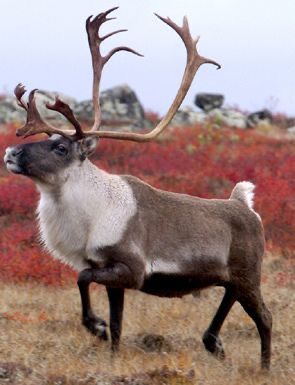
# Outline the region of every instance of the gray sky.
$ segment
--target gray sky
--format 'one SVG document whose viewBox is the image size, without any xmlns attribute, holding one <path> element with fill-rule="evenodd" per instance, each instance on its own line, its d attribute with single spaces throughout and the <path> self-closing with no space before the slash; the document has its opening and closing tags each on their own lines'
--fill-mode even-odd
<svg viewBox="0 0 295 385">
<path fill-rule="evenodd" d="M 295 0 L 289 0 L 150 0 L 146 1 L 132 0 L 0 0 L 0 91 L 11 92 L 18 82 L 24 83 L 28 89 L 37 88 L 61 92 L 75 97 L 80 100 L 91 98 L 92 74 L 90 57 L 84 24 L 86 17 L 117 5 L 121 8 L 116 12 L 117 20 L 107 23 L 103 29 L 104 32 L 127 27 L 129 31 L 110 38 L 104 47 L 105 51 L 117 45 L 128 45 L 144 54 L 144 59 L 124 52 L 115 55 L 108 64 L 103 74 L 102 89 L 125 83 L 129 84 L 137 93 L 145 108 L 163 113 L 170 104 L 179 85 L 185 62 L 185 52 L 178 35 L 154 17 L 153 12 L 170 17 L 179 24 L 184 14 L 188 16 L 193 36 L 201 35 L 198 52 L 221 63 L 222 69 L 217 72 L 213 66 L 204 66 L 199 70 L 189 93 L 183 105 L 192 104 L 196 92 L 219 92 L 225 94 L 227 106 L 238 106 L 243 110 L 253 111 L 265 107 L 295 116 Z"/>
</svg>

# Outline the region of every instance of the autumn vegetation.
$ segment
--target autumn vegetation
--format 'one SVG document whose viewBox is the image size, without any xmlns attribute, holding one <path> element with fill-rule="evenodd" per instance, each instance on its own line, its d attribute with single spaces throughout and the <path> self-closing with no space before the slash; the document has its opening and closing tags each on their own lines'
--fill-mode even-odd
<svg viewBox="0 0 295 385">
<path fill-rule="evenodd" d="M 265 229 L 267 250 L 281 255 L 286 258 L 290 257 L 295 248 L 294 225 L 295 210 L 294 199 L 295 177 L 294 179 L 295 163 L 294 142 L 289 139 L 268 137 L 254 131 L 243 131 L 196 126 L 191 128 L 175 129 L 156 141 L 148 144 L 129 143 L 121 141 L 102 140 L 91 160 L 100 167 L 112 173 L 132 174 L 159 188 L 209 198 L 227 198 L 236 182 L 246 180 L 254 182 L 256 187 L 255 209 L 261 215 Z M 9 282 L 19 282 L 36 281 L 52 285 L 59 285 L 74 282 L 72 271 L 52 259 L 41 250 L 38 240 L 38 231 L 35 219 L 35 213 L 38 197 L 34 184 L 27 178 L 7 173 L 3 165 L 0 169 L 0 228 L 1 234 L 0 253 L 0 278 Z M 13 126 L 8 133 L 0 137 L 0 153 L 4 153 L 6 147 L 23 140 L 15 137 Z"/>
<path fill-rule="evenodd" d="M 216 289 L 204 293 L 197 299 L 190 297 L 174 300 L 157 299 L 138 293 L 128 292 L 123 337 L 122 350 L 116 360 L 111 363 L 107 345 L 98 342 L 80 327 L 79 299 L 75 284 L 76 275 L 70 268 L 54 260 L 43 251 L 39 243 L 35 211 L 38 200 L 38 194 L 33 183 L 25 177 L 9 174 L 2 163 L 0 170 L 0 337 L 0 384 L 3 369 L 9 378 L 5 383 L 17 384 L 17 375 L 27 379 L 19 383 L 38 384 L 129 384 L 128 375 L 137 372 L 137 384 L 254 384 L 291 384 L 294 331 L 291 298 L 294 287 L 295 158 L 294 140 L 284 135 L 269 135 L 268 130 L 239 130 L 215 127 L 209 123 L 204 126 L 171 129 L 156 141 L 148 144 L 138 144 L 102 139 L 91 161 L 111 173 L 132 174 L 159 188 L 209 198 L 228 198 L 235 183 L 246 179 L 256 184 L 255 209 L 261 215 L 265 230 L 266 252 L 262 281 L 266 300 L 274 316 L 274 349 L 273 368 L 270 375 L 260 374 L 259 369 L 259 342 L 254 325 L 237 304 L 225 325 L 223 332 L 228 357 L 223 364 L 209 356 L 202 347 L 200 340 L 202 333 L 208 325 L 218 304 L 221 292 Z M 0 137 L 0 153 L 2 157 L 6 147 L 24 140 L 15 138 L 15 128 L 12 124 Z M 143 344 L 145 333 L 163 336 L 161 347 L 149 352 Z M 102 296 L 97 311 L 107 318 L 107 305 L 105 295 L 101 288 L 94 288 L 95 296 Z M 115 383 L 103 376 L 106 372 L 115 376 Z M 102 382 L 95 382 L 99 373 Z"/>
</svg>

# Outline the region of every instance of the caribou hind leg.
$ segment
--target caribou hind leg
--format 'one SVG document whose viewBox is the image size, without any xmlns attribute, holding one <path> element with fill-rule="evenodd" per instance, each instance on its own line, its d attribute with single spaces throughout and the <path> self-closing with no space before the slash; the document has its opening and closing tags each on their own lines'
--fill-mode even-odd
<svg viewBox="0 0 295 385">
<path fill-rule="evenodd" d="M 257 291 L 249 293 L 243 292 L 242 293 L 238 300 L 244 309 L 247 313 L 252 319 L 255 323 L 259 333 L 261 342 L 261 369 L 270 369 L 271 349 L 271 340 L 272 318 L 271 314 L 264 303 L 259 287 Z"/>
<path fill-rule="evenodd" d="M 223 323 L 226 317 L 231 309 L 233 305 L 236 300 L 236 298 L 231 288 L 226 288 L 225 294 L 215 315 L 210 325 L 204 334 L 202 339 L 206 349 L 213 354 L 218 358 L 223 359 L 225 356 L 225 354 L 221 340 L 218 336 Z"/>
</svg>

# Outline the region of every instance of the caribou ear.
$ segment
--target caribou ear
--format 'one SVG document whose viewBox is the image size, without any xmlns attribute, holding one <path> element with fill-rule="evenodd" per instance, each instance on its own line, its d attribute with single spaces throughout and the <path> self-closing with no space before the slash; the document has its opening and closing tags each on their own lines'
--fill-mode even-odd
<svg viewBox="0 0 295 385">
<path fill-rule="evenodd" d="M 98 141 L 98 139 L 96 138 L 90 137 L 86 137 L 78 141 L 79 151 L 82 160 L 83 160 L 92 155 L 95 151 Z"/>
</svg>

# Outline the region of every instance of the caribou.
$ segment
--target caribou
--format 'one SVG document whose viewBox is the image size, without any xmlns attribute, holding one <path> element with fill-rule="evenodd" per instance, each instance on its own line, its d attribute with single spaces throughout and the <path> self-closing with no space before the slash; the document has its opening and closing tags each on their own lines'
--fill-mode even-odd
<svg viewBox="0 0 295 385">
<path fill-rule="evenodd" d="M 125 289 L 133 289 L 159 297 L 180 297 L 211 286 L 222 286 L 225 290 L 224 296 L 214 317 L 203 337 L 205 348 L 219 358 L 223 358 L 225 354 L 219 333 L 225 319 L 235 302 L 239 302 L 256 324 L 261 340 L 261 367 L 270 368 L 272 317 L 263 300 L 260 287 L 262 258 L 264 251 L 264 233 L 260 216 L 253 210 L 254 184 L 245 181 L 237 183 L 228 199 L 203 199 L 193 196 L 159 190 L 133 176 L 110 174 L 94 165 L 89 158 L 96 148 L 99 138 L 146 142 L 153 140 L 168 126 L 183 100 L 199 67 L 207 62 L 221 68 L 218 63 L 199 55 L 197 48 L 198 39 L 193 39 L 185 16 L 181 27 L 168 18 L 155 15 L 178 34 L 185 46 L 187 58 L 182 82 L 168 111 L 154 129 L 147 133 L 108 131 L 100 130 L 102 121 L 99 94 L 101 76 L 104 66 L 116 52 L 125 51 L 138 55 L 133 49 L 123 46 L 113 48 L 105 57 L 101 53 L 101 44 L 108 38 L 124 30 L 118 30 L 102 36 L 99 31 L 102 24 L 112 19 L 109 14 L 118 8 L 113 8 L 87 19 L 86 26 L 93 67 L 93 86 L 94 124 L 89 130 L 84 130 L 69 106 L 57 97 L 55 103 L 45 106 L 63 115 L 74 128 L 62 129 L 49 124 L 41 117 L 36 104 L 36 90 L 31 91 L 26 102 L 23 97 L 26 91 L 22 83 L 16 87 L 15 92 L 18 104 L 27 112 L 27 123 L 17 130 L 17 135 L 25 137 L 41 133 L 47 134 L 49 139 L 21 144 L 7 148 L 4 160 L 9 171 L 29 177 L 34 181 L 40 193 L 40 199 L 37 211 L 42 241 L 47 250 L 56 258 L 70 265 L 79 272 L 77 284 L 80 292 L 82 308 L 82 324 L 92 333 L 102 339 L 107 339 L 107 323 L 93 312 L 90 299 L 89 286 L 92 282 L 105 286 L 109 300 L 111 345 L 113 352 L 118 349 L 121 336 Z"/>
</svg>

